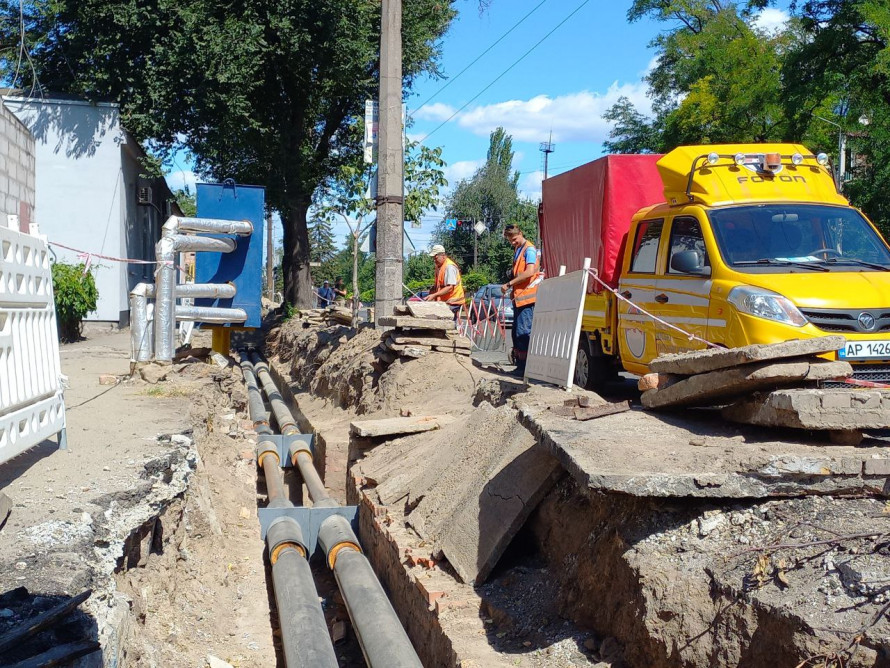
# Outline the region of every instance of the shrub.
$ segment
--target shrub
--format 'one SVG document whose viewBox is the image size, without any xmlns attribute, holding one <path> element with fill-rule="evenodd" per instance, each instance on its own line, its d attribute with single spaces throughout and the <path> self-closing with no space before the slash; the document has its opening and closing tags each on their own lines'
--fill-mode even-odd
<svg viewBox="0 0 890 668">
<path fill-rule="evenodd" d="M 78 341 L 81 335 L 83 318 L 89 313 L 96 310 L 98 293 L 92 273 L 87 271 L 83 263 L 75 265 L 57 262 L 52 265 L 52 274 L 55 306 L 60 339 L 64 342 Z"/>
<path fill-rule="evenodd" d="M 472 295 L 482 286 L 492 282 L 491 278 L 488 273 L 480 270 L 475 271 L 470 271 L 462 276 L 465 294 L 468 296 Z"/>
</svg>

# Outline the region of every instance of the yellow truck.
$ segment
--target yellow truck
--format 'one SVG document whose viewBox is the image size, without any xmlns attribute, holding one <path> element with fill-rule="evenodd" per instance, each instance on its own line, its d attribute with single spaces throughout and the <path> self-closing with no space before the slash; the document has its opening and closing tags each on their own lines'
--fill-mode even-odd
<svg viewBox="0 0 890 668">
<path fill-rule="evenodd" d="M 544 269 L 553 276 L 561 265 L 569 271 L 580 269 L 586 256 L 594 267 L 585 301 L 575 383 L 590 388 L 619 368 L 638 375 L 647 374 L 649 362 L 659 355 L 705 348 L 708 344 L 729 347 L 840 334 L 846 338 L 846 347 L 827 357 L 850 361 L 856 379 L 890 382 L 890 249 L 873 224 L 836 190 L 826 156 L 793 144 L 682 146 L 665 155 L 611 155 L 544 181 L 540 219 Z"/>
</svg>

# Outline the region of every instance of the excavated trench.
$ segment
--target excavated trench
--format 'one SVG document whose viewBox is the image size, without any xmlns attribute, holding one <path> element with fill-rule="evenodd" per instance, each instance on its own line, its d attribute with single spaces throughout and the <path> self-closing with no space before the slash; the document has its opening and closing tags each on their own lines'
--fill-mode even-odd
<svg viewBox="0 0 890 668">
<path fill-rule="evenodd" d="M 422 539 L 404 523 L 411 506 L 385 506 L 375 495 L 375 484 L 362 479 L 349 461 L 346 496 L 360 507 L 362 542 L 426 665 L 597 665 L 662 667 L 711 666 L 890 666 L 885 601 L 890 600 L 890 561 L 885 543 L 890 527 L 882 498 L 821 496 L 755 500 L 735 499 L 649 498 L 586 490 L 565 472 L 539 503 L 504 552 L 487 581 L 475 587 L 465 586 L 440 552 L 431 570 L 415 565 L 409 552 Z M 306 429 L 316 428 L 322 441 L 343 443 L 349 421 L 360 415 L 391 414 L 397 407 L 420 415 L 434 403 L 429 358 L 381 368 L 365 355 L 375 340 L 367 330 L 358 337 L 342 329 L 319 333 L 285 329 L 272 332 L 270 355 L 281 385 L 289 386 L 295 398 L 291 405 Z M 381 394 L 410 381 L 412 392 L 386 397 Z M 472 398 L 457 407 L 459 416 L 473 411 Z M 375 453 L 352 446 L 351 456 L 360 459 Z M 493 399 L 499 406 L 509 402 L 511 392 Z M 449 361 L 440 376 L 455 374 Z M 485 378 L 475 377 L 472 385 L 477 391 Z"/>
</svg>

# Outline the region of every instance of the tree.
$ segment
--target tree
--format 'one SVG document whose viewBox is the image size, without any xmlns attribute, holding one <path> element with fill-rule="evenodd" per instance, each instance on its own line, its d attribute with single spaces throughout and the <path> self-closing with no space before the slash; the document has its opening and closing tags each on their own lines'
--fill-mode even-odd
<svg viewBox="0 0 890 668">
<path fill-rule="evenodd" d="M 513 157 L 512 138 L 501 128 L 497 128 L 491 135 L 485 164 L 470 178 L 458 183 L 447 203 L 446 216 L 470 222 L 482 221 L 487 231 L 476 239 L 478 267 L 491 280 L 501 280 L 512 261 L 511 249 L 500 234 L 507 223 L 519 223 L 531 239 L 536 241 L 536 224 L 537 208 L 535 204 L 521 199 L 518 192 L 519 173 L 512 170 Z M 446 230 L 442 222 L 435 232 L 436 241 L 442 244 L 450 256 L 466 271 L 473 266 L 475 231 L 472 224 L 460 225 L 453 231 Z"/>
<path fill-rule="evenodd" d="M 795 75 L 786 81 L 787 107 L 797 133 L 821 134 L 822 146 L 837 145 L 839 131 L 847 135 L 849 153 L 859 156 L 847 173 L 850 180 L 844 184 L 844 193 L 871 218 L 885 234 L 890 233 L 890 132 L 890 12 L 884 0 L 810 0 L 801 4 L 799 22 L 802 38 L 788 54 L 787 71 Z M 836 128 L 825 119 L 841 126 Z"/>
<path fill-rule="evenodd" d="M 635 0 L 628 14 L 630 22 L 648 17 L 672 24 L 672 28 L 661 34 L 652 42 L 657 54 L 657 64 L 646 77 L 655 115 L 654 119 L 648 120 L 623 97 L 603 116 L 614 124 L 606 146 L 609 150 L 627 152 L 664 152 L 682 144 L 777 141 L 789 138 L 789 124 L 783 97 L 783 57 L 796 38 L 792 30 L 765 33 L 754 28 L 751 12 L 766 6 L 766 0 Z"/>
<path fill-rule="evenodd" d="M 283 222 L 285 293 L 288 302 L 306 304 L 311 300 L 307 216 L 317 186 L 354 160 L 360 148 L 360 120 L 365 99 L 377 96 L 380 3 L 374 0 L 287 0 L 246 3 L 232 0 L 21 0 L 29 65 L 18 68 L 19 0 L 0 0 L 0 44 L 6 47 L 0 58 L 0 71 L 11 84 L 81 95 L 91 100 L 119 100 L 124 124 L 139 140 L 151 140 L 163 155 L 183 143 L 195 157 L 196 169 L 202 176 L 265 185 L 268 206 L 280 213 Z M 412 0 L 403 11 L 403 73 L 407 90 L 421 73 L 438 76 L 439 41 L 455 15 L 454 0 Z"/>
<path fill-rule="evenodd" d="M 314 263 L 319 263 L 321 266 L 313 270 L 313 278 L 317 281 L 327 280 L 332 281 L 336 276 L 336 272 L 332 262 L 337 253 L 337 249 L 333 231 L 330 220 L 320 216 L 315 216 L 309 227 L 310 260 Z"/>
</svg>

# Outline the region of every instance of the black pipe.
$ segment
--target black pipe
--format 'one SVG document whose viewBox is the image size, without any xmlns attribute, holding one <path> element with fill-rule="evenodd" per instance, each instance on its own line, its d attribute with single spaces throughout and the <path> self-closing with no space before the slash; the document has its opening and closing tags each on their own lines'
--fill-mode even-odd
<svg viewBox="0 0 890 668">
<path fill-rule="evenodd" d="M 339 664 L 331 640 L 320 604 L 312 573 L 306 557 L 307 552 L 299 525 L 291 518 L 282 517 L 275 520 L 267 531 L 266 540 L 272 565 L 272 579 L 282 636 L 282 646 L 287 668 L 336 668 Z"/>
<path fill-rule="evenodd" d="M 361 548 L 349 522 L 343 516 L 334 515 L 327 518 L 319 527 L 318 540 L 337 581 L 367 664 L 372 668 L 424 668 L 384 590 Z M 291 448 L 292 463 L 299 468 L 313 504 L 318 507 L 339 507 L 339 503 L 329 495 L 312 462 L 311 456 L 304 448 Z M 266 365 L 255 351 L 252 361 L 279 423 L 293 425 L 293 433 L 297 433 L 293 416 L 282 400 L 276 410 L 280 396 Z"/>
<path fill-rule="evenodd" d="M 307 556 L 307 551 L 299 524 L 293 518 L 279 517 L 272 522 L 265 533 L 271 566 L 273 586 L 279 617 L 283 651 L 287 668 L 337 668 L 339 663 L 332 644 Z M 292 507 L 286 493 L 277 447 L 272 440 L 263 440 L 262 435 L 272 434 L 268 424 L 260 420 L 266 413 L 251 364 L 243 350 L 240 354 L 241 365 L 248 391 L 250 416 L 260 437 L 257 446 L 257 462 L 265 474 L 270 508 Z"/>
<path fill-rule="evenodd" d="M 251 362 L 270 404 L 281 433 L 285 435 L 299 433 L 296 422 L 286 404 L 269 372 L 268 366 L 257 352 L 253 351 L 251 355 Z"/>
</svg>

